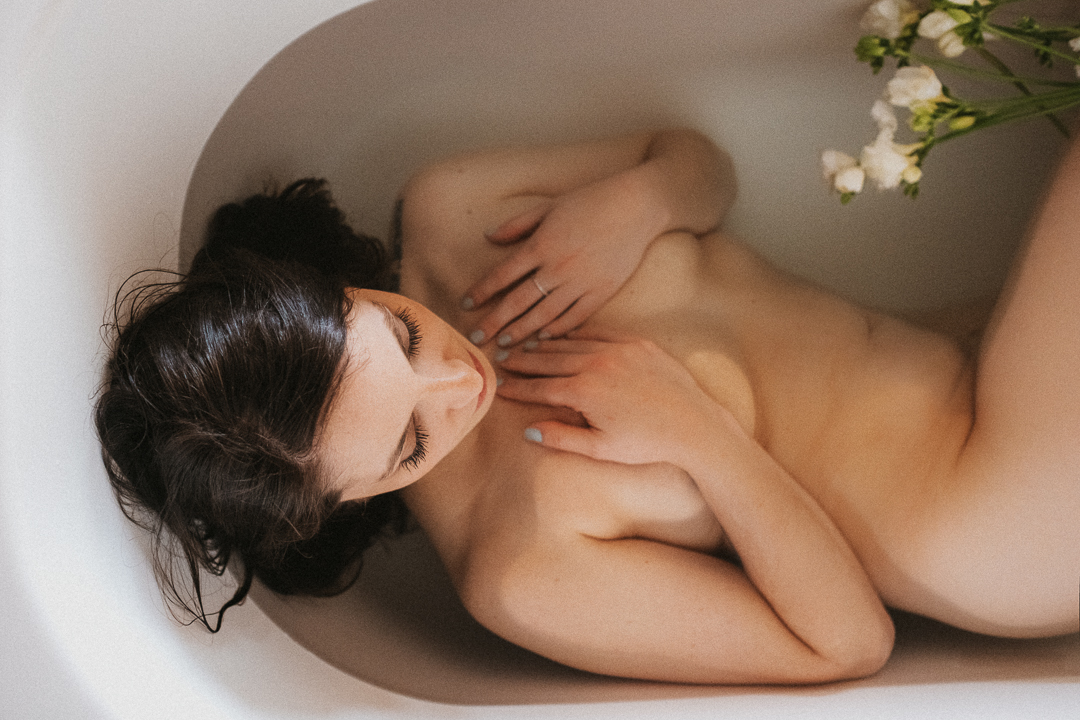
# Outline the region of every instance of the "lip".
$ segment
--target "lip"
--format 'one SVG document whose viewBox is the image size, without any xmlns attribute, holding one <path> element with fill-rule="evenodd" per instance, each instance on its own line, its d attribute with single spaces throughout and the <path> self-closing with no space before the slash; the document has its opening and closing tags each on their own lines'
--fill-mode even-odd
<svg viewBox="0 0 1080 720">
<path fill-rule="evenodd" d="M 482 387 L 478 397 L 476 408 L 479 409 L 482 405 L 486 397 L 488 388 L 488 384 L 484 367 L 470 349 L 468 352 L 474 366 L 482 380 Z"/>
</svg>

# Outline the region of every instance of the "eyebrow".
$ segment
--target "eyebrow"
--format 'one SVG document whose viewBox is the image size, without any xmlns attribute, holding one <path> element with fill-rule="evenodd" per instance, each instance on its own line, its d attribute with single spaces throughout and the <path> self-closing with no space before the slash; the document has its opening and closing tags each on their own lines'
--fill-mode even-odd
<svg viewBox="0 0 1080 720">
<path fill-rule="evenodd" d="M 374 482 L 381 482 L 394 472 L 403 453 L 407 441 L 409 428 L 412 421 L 411 415 L 403 430 L 399 441 L 395 449 L 390 455 L 386 463 L 385 472 Z M 407 360 L 407 354 L 395 325 L 396 317 L 388 307 L 382 303 L 374 300 L 370 303 L 381 312 L 385 326 L 394 338 Z"/>
</svg>

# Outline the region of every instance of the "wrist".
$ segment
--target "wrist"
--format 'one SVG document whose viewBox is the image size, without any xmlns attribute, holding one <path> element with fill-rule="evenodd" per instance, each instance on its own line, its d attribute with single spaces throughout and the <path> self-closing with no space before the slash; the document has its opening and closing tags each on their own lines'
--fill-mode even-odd
<svg viewBox="0 0 1080 720">
<path fill-rule="evenodd" d="M 707 396 L 693 414 L 689 414 L 687 426 L 693 429 L 682 434 L 680 441 L 672 444 L 672 457 L 667 461 L 681 468 L 693 477 L 698 477 L 704 472 L 708 472 L 717 465 L 717 458 L 729 457 L 741 442 L 752 441 L 732 413 L 722 405 Z"/>
</svg>

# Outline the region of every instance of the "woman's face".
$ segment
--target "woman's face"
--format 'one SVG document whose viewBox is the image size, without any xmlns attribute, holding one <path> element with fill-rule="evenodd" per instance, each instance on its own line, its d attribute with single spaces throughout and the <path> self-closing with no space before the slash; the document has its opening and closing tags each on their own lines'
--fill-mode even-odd
<svg viewBox="0 0 1080 720">
<path fill-rule="evenodd" d="M 488 360 L 458 332 L 422 305 L 399 295 L 371 290 L 355 289 L 349 291 L 354 304 L 348 317 L 347 348 L 341 383 L 332 402 L 317 444 L 320 459 L 334 488 L 343 488 L 342 500 L 360 499 L 399 489 L 419 479 L 451 450 L 472 430 L 489 408 L 495 395 L 495 374 Z"/>
</svg>

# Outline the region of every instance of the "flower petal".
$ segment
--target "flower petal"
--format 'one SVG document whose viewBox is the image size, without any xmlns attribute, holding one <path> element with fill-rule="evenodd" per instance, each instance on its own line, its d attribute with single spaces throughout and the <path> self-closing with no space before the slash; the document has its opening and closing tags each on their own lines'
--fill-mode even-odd
<svg viewBox="0 0 1080 720">
<path fill-rule="evenodd" d="M 939 39 L 941 36 L 955 28 L 959 23 L 946 12 L 939 10 L 935 10 L 924 17 L 920 22 L 917 30 L 920 37 L 935 40 Z"/>
<path fill-rule="evenodd" d="M 864 170 L 858 167 L 849 167 L 837 173 L 834 182 L 834 186 L 836 190 L 842 193 L 858 193 L 862 191 L 866 177 Z"/>
<path fill-rule="evenodd" d="M 900 68 L 886 86 L 886 96 L 891 104 L 904 107 L 909 107 L 918 102 L 935 100 L 942 95 L 942 85 L 931 68 L 924 66 Z"/>
<path fill-rule="evenodd" d="M 823 151 L 822 158 L 822 163 L 823 177 L 827 180 L 831 179 L 842 171 L 856 166 L 857 162 L 855 158 L 845 153 L 835 150 L 829 150 Z"/>
</svg>

